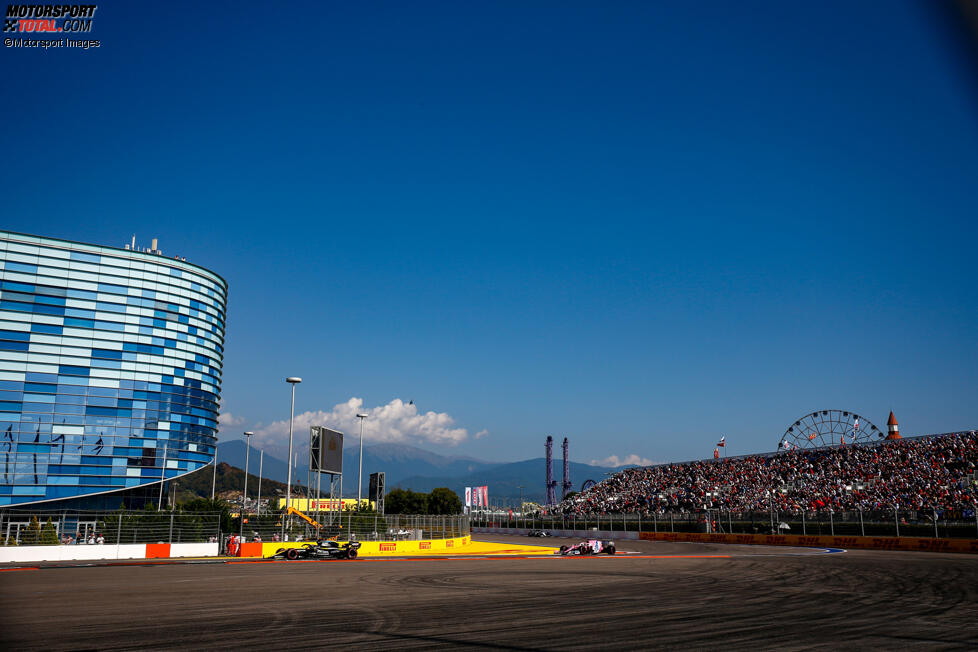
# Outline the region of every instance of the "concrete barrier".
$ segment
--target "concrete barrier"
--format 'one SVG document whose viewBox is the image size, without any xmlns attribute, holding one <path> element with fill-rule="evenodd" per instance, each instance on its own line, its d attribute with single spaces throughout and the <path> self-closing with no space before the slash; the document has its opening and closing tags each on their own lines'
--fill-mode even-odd
<svg viewBox="0 0 978 652">
<path fill-rule="evenodd" d="M 0 547 L 0 563 L 54 561 L 82 561 L 181 557 L 196 556 L 205 557 L 218 555 L 218 543 L 200 543 L 198 544 L 134 544 L 112 545 L 67 545 L 39 546 L 12 546 Z"/>
<path fill-rule="evenodd" d="M 170 557 L 174 558 L 179 557 L 206 557 L 217 556 L 219 552 L 219 547 L 217 543 L 179 543 L 175 544 L 170 544 Z"/>
<path fill-rule="evenodd" d="M 657 541 L 710 543 L 779 546 L 917 551 L 965 553 L 978 554 L 978 539 L 946 539 L 903 537 L 824 536 L 747 534 L 665 533 L 642 532 L 639 537 L 644 540 Z"/>
</svg>

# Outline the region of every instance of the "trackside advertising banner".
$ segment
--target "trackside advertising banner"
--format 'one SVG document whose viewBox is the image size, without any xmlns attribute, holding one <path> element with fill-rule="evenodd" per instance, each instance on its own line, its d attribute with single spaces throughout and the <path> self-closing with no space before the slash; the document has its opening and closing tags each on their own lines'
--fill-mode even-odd
<svg viewBox="0 0 978 652">
<path fill-rule="evenodd" d="M 466 507 L 489 507 L 488 496 L 488 486 L 478 486 L 476 487 L 465 487 L 465 501 Z"/>
</svg>

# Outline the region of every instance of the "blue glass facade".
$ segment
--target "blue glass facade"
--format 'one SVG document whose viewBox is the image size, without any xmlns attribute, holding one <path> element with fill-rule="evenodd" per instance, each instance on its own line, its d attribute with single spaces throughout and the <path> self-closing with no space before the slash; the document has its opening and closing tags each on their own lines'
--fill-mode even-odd
<svg viewBox="0 0 978 652">
<path fill-rule="evenodd" d="M 221 277 L 199 266 L 157 254 L 91 245 L 0 231 L 0 507 L 96 495 L 136 488 L 187 474 L 211 463 L 215 452 L 223 357 L 227 284 Z"/>
</svg>

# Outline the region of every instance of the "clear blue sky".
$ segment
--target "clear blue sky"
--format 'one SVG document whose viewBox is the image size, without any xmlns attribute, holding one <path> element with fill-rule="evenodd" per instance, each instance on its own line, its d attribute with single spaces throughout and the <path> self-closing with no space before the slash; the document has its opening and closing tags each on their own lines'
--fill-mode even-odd
<svg viewBox="0 0 978 652">
<path fill-rule="evenodd" d="M 976 281 L 978 129 L 973 73 L 926 3 L 639 2 L 633 3 L 163 3 L 99 2 L 92 37 L 102 41 L 97 51 L 1 49 L 5 77 L 0 162 L 2 228 L 111 245 L 159 236 L 162 249 L 220 272 L 231 285 L 224 388 L 225 438 L 252 427 L 281 442 L 271 423 L 288 417 L 287 375 L 302 375 L 296 412 L 326 411 L 357 396 L 370 409 L 400 399 L 455 420 L 457 446 L 444 448 L 429 433 L 447 420 L 390 420 L 370 440 L 396 439 L 435 450 L 501 461 L 541 456 L 545 435 L 570 436 L 574 461 L 633 455 L 659 462 L 705 457 L 724 433 L 730 454 L 772 450 L 789 422 L 816 408 L 859 411 L 882 427 L 891 408 L 908 434 L 978 427 L 978 285 Z"/>
</svg>

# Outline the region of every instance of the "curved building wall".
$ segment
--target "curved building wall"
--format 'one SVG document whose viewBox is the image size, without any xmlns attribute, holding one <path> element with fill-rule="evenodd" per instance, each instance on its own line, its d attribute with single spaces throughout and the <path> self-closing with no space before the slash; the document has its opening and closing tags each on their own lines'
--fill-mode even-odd
<svg viewBox="0 0 978 652">
<path fill-rule="evenodd" d="M 93 495 L 141 487 L 192 472 L 211 463 L 215 452 L 223 355 L 227 285 L 221 277 L 199 266 L 160 255 L 0 231 L 0 507 Z"/>
</svg>

